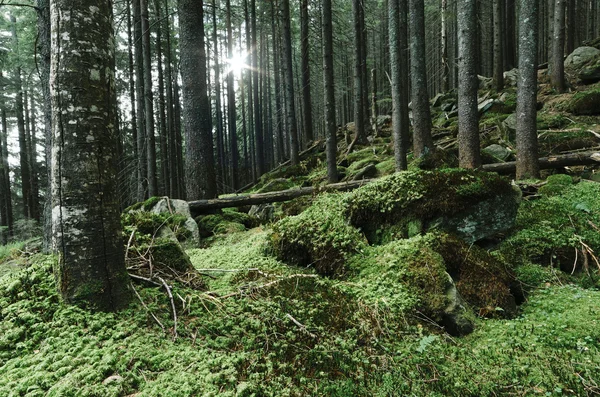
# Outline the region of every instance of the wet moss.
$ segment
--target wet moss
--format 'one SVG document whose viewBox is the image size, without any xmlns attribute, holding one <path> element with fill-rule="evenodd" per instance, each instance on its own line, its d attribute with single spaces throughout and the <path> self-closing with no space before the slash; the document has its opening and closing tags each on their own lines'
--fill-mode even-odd
<svg viewBox="0 0 600 397">
<path fill-rule="evenodd" d="M 565 190 L 569 186 L 573 185 L 573 179 L 570 175 L 562 174 L 549 175 L 547 179 L 547 184 L 539 188 L 538 192 L 543 195 L 548 196 L 558 195 Z"/>
<path fill-rule="evenodd" d="M 274 224 L 269 244 L 276 257 L 285 262 L 292 265 L 314 267 L 319 274 L 330 276 L 341 276 L 345 271 L 345 261 L 353 253 L 360 251 L 365 245 L 364 238 L 358 230 L 348 224 L 344 214 L 343 203 L 344 194 L 322 194 L 310 207 L 299 215 L 285 218 Z"/>
<path fill-rule="evenodd" d="M 600 88 L 593 88 L 593 89 L 578 92 L 562 105 L 565 110 L 576 115 L 595 115 L 600 114 Z"/>
<path fill-rule="evenodd" d="M 393 225 L 399 230 L 404 230 L 404 236 L 408 236 L 408 224 L 419 219 L 424 226 L 435 219 L 452 216 L 460 212 L 470 205 L 500 196 L 514 197 L 515 193 L 507 180 L 495 174 L 459 169 L 445 169 L 437 171 L 413 171 L 399 172 L 371 183 L 348 194 L 344 201 L 346 215 L 352 225 L 362 230 L 371 243 L 377 243 L 380 230 Z"/>
<path fill-rule="evenodd" d="M 226 209 L 217 214 L 206 215 L 195 218 L 199 228 L 200 236 L 204 238 L 219 234 L 225 234 L 235 232 L 244 231 L 250 228 L 256 227 L 259 224 L 257 219 L 243 212 L 239 212 L 231 209 Z"/>
</svg>

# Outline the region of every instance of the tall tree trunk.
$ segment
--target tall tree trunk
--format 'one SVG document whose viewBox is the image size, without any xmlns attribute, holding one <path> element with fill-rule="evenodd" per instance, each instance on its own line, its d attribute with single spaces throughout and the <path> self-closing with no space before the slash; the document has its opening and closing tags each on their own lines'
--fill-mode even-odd
<svg viewBox="0 0 600 397">
<path fill-rule="evenodd" d="M 168 180 L 169 184 L 168 189 L 168 195 L 173 198 L 179 198 L 178 170 L 176 136 L 175 125 L 173 82 L 173 72 L 172 61 L 173 57 L 172 55 L 173 51 L 171 43 L 171 30 L 168 15 L 169 11 L 168 4 L 168 0 L 165 0 L 165 16 L 164 20 L 166 39 L 165 64 L 166 96 L 166 113 L 167 125 L 168 169 L 169 173 Z"/>
<path fill-rule="evenodd" d="M 214 58 L 215 102 L 216 139 L 217 153 L 217 180 L 223 187 L 225 178 L 226 171 L 223 120 L 221 96 L 221 82 L 219 56 L 219 47 L 217 31 L 216 10 L 217 7 L 216 0 L 212 0 L 212 23 L 213 27 L 212 36 Z"/>
<path fill-rule="evenodd" d="M 516 133 L 517 152 L 516 175 L 517 179 L 540 178 L 538 158 L 538 142 L 536 118 L 537 114 L 537 63 L 538 27 L 538 0 L 521 0 L 519 38 L 519 72 L 517 95 L 517 107 L 516 112 L 517 116 Z"/>
<path fill-rule="evenodd" d="M 441 63 L 442 69 L 441 88 L 442 92 L 448 92 L 450 88 L 449 81 L 449 71 L 448 54 L 447 11 L 447 0 L 441 0 L 441 9 L 440 13 L 441 23 Z"/>
<path fill-rule="evenodd" d="M 138 166 L 138 182 L 137 197 L 138 201 L 142 201 L 147 197 L 148 179 L 146 137 L 146 133 L 145 118 L 141 116 L 145 113 L 144 106 L 144 73 L 142 43 L 142 29 L 140 1 L 136 0 L 132 0 L 133 4 L 134 30 L 135 75 L 136 87 L 136 106 L 138 118 L 137 126 L 138 126 L 137 136 Z"/>
<path fill-rule="evenodd" d="M 425 36 L 425 23 L 424 0 L 409 0 L 410 24 L 411 43 L 410 47 L 411 63 L 411 80 L 413 123 L 413 149 L 415 158 L 420 158 L 431 154 L 434 150 L 433 141 L 431 135 L 431 118 L 427 84 L 426 65 Z"/>
<path fill-rule="evenodd" d="M 144 70 L 144 109 L 147 144 L 147 164 L 148 192 L 149 196 L 158 196 L 158 191 L 156 164 L 156 151 L 153 101 L 152 80 L 152 69 L 150 39 L 150 27 L 148 15 L 148 0 L 140 0 L 141 17 L 142 39 L 143 64 Z"/>
<path fill-rule="evenodd" d="M 360 144 L 365 144 L 367 141 L 366 137 L 364 104 L 365 98 L 363 98 L 363 80 L 362 76 L 363 70 L 362 63 L 363 57 L 362 50 L 364 49 L 363 42 L 363 27 L 361 21 L 362 5 L 360 0 L 352 0 L 353 17 L 354 25 L 354 105 L 355 141 Z"/>
<path fill-rule="evenodd" d="M 262 126 L 261 109 L 259 90 L 259 81 L 258 58 L 257 53 L 258 49 L 257 42 L 256 4 L 256 0 L 250 0 L 251 28 L 252 56 L 252 71 L 253 81 L 252 85 L 254 112 L 254 139 L 256 167 L 257 176 L 259 176 L 266 172 L 265 168 L 264 147 Z"/>
<path fill-rule="evenodd" d="M 0 226 L 7 228 L 3 231 L 0 231 L 0 244 L 6 244 L 13 233 L 13 224 L 12 201 L 10 178 L 10 172 L 8 160 L 8 130 L 6 110 L 6 105 L 3 97 L 0 97 L 0 184 Z M 2 77 L 2 72 L 0 69 L 0 80 Z"/>
<path fill-rule="evenodd" d="M 283 60 L 286 69 L 285 82 L 285 87 L 288 99 L 287 104 L 287 115 L 290 140 L 290 154 L 291 164 L 295 165 L 299 164 L 299 148 L 295 104 L 294 81 L 292 65 L 293 64 L 292 55 L 292 49 L 290 25 L 290 21 L 289 0 L 281 0 L 282 10 L 283 34 Z"/>
<path fill-rule="evenodd" d="M 510 70 L 516 66 L 515 57 L 515 19 L 516 0 L 506 0 L 505 3 L 506 7 L 505 8 L 505 56 L 504 55 L 505 63 L 505 69 Z"/>
<path fill-rule="evenodd" d="M 331 0 L 322 0 L 322 42 L 324 90 L 324 112 L 326 145 L 327 167 L 327 175 L 329 183 L 335 183 L 338 179 L 336 156 L 337 152 L 336 131 L 335 96 L 334 77 L 333 46 L 332 6 Z"/>
<path fill-rule="evenodd" d="M 459 29 L 458 33 L 459 61 L 458 67 L 459 75 L 458 98 L 458 134 L 459 156 L 459 166 L 463 168 L 478 168 L 481 164 L 479 130 L 478 124 L 479 118 L 477 106 L 478 79 L 476 73 L 476 53 L 475 49 L 476 41 L 475 0 L 464 0 L 458 3 L 458 12 L 457 21 Z"/>
<path fill-rule="evenodd" d="M 392 96 L 392 124 L 393 132 L 395 165 L 396 171 L 407 170 L 407 154 L 409 141 L 408 96 L 409 89 L 407 76 L 408 66 L 407 35 L 408 31 L 407 14 L 407 4 L 406 0 L 388 0 L 388 18 L 390 57 L 391 66 Z"/>
<path fill-rule="evenodd" d="M 503 44 L 503 30 L 504 22 L 502 17 L 504 5 L 504 0 L 493 0 L 494 11 L 493 15 L 494 23 L 493 31 L 494 41 L 494 47 L 493 51 L 494 57 L 493 79 L 495 88 L 499 93 L 504 87 L 504 79 L 503 75 L 504 69 Z"/>
<path fill-rule="evenodd" d="M 173 84 L 173 100 L 175 146 L 177 177 L 177 198 L 186 199 L 187 191 L 185 173 L 185 161 L 183 150 L 182 123 L 182 113 L 180 87 L 178 81 L 179 72 L 177 68 L 174 69 Z M 211 171 L 207 172 L 209 179 L 207 182 L 210 191 L 213 181 L 211 174 L 216 178 L 216 174 L 214 172 L 214 167 Z M 212 154 L 212 133 L 211 135 L 210 146 Z M 216 180 L 214 180 L 215 188 L 215 196 L 216 194 Z"/>
<path fill-rule="evenodd" d="M 66 302 L 96 309 L 110 311 L 126 307 L 130 299 L 129 278 L 125 269 L 123 238 L 121 228 L 118 188 L 115 129 L 112 123 L 116 103 L 113 72 L 115 45 L 113 34 L 112 1 L 70 0 L 52 0 L 51 7 L 53 40 L 51 62 L 51 91 L 53 115 L 53 151 L 55 155 L 52 160 L 53 233 L 60 260 L 55 273 L 60 294 Z"/>
<path fill-rule="evenodd" d="M 30 165 L 28 156 L 29 152 L 27 144 L 27 137 L 24 114 L 23 85 L 21 75 L 21 69 L 18 65 L 15 69 L 14 85 L 16 89 L 15 104 L 19 145 L 19 153 L 21 176 L 21 189 L 23 204 L 23 215 L 27 218 L 32 218 L 31 188 L 31 182 Z M 13 50 L 18 54 L 18 39 L 16 29 L 16 18 L 10 14 L 11 27 L 13 46 Z"/>
<path fill-rule="evenodd" d="M 154 5 L 157 23 L 156 32 L 156 44 L 157 66 L 158 72 L 158 89 L 159 99 L 158 104 L 159 128 L 160 154 L 160 175 L 159 194 L 164 195 L 168 195 L 169 188 L 168 187 L 169 182 L 168 179 L 169 174 L 168 163 L 168 153 L 167 142 L 168 136 L 166 116 L 165 91 L 162 40 L 162 21 L 160 0 L 154 0 Z"/>
<path fill-rule="evenodd" d="M 253 53 L 254 49 L 251 36 L 251 25 L 248 7 L 248 0 L 244 0 L 244 13 L 246 40 L 246 48 L 249 68 L 246 70 L 248 91 L 248 105 L 249 147 L 251 170 L 251 176 L 254 181 L 258 178 L 256 153 L 254 149 L 254 136 L 255 138 L 254 129 L 255 126 L 254 121 L 254 100 L 253 96 L 254 90 L 253 86 L 254 72 L 252 71 L 254 58 Z"/>
<path fill-rule="evenodd" d="M 128 71 L 130 107 L 131 107 L 131 127 L 133 147 L 133 159 L 135 166 L 135 175 L 133 179 L 135 182 L 135 188 L 139 187 L 138 174 L 138 145 L 137 147 L 138 133 L 136 105 L 136 98 L 135 71 L 133 49 L 134 48 L 133 25 L 130 3 L 137 0 L 128 0 L 126 7 L 128 46 L 128 57 L 129 67 Z"/>
<path fill-rule="evenodd" d="M 282 117 L 283 111 L 281 97 L 281 93 L 279 89 L 281 83 L 280 74 L 280 58 L 281 54 L 279 50 L 279 39 L 277 23 L 278 18 L 274 4 L 274 2 L 271 2 L 271 25 L 273 44 L 273 66 L 274 84 L 276 88 L 274 93 L 275 101 L 276 124 L 275 130 L 276 148 L 277 156 L 276 161 L 281 164 L 284 160 L 283 123 Z"/>
<path fill-rule="evenodd" d="M 576 37 L 577 28 L 576 27 L 577 22 L 576 19 L 576 0 L 566 0 L 567 18 L 566 24 L 567 28 L 566 41 L 566 53 L 569 54 L 575 49 Z"/>
<path fill-rule="evenodd" d="M 184 109 L 183 107 L 186 139 L 185 168 L 187 199 L 191 200 L 216 197 L 217 190 L 212 139 L 212 132 L 207 89 L 207 78 L 206 55 L 204 43 L 204 14 L 202 1 L 190 0 L 178 0 L 178 5 L 180 36 L 180 49 L 182 86 Z"/>
<path fill-rule="evenodd" d="M 234 192 L 239 188 L 239 158 L 237 132 L 237 119 L 234 79 L 234 71 L 230 70 L 227 76 L 228 117 L 228 129 L 230 146 L 231 166 L 231 181 Z M 230 0 L 226 0 L 226 16 L 227 44 L 228 56 L 230 60 L 233 58 L 233 36 L 231 18 L 231 7 Z"/>
<path fill-rule="evenodd" d="M 310 79 L 310 66 L 309 43 L 309 25 L 308 0 L 301 0 L 301 51 L 302 73 L 302 90 L 304 130 L 304 134 L 307 143 L 314 140 L 313 124 L 312 111 Z"/>
<path fill-rule="evenodd" d="M 32 218 L 39 222 L 42 220 L 40 214 L 40 200 L 39 181 L 37 157 L 37 138 L 36 136 L 37 128 L 36 107 L 33 92 L 28 95 L 29 101 L 29 125 L 28 142 L 30 170 L 31 198 Z"/>
<path fill-rule="evenodd" d="M 42 89 L 43 103 L 44 136 L 45 158 L 46 176 L 49 186 L 51 178 L 51 171 L 52 119 L 50 92 L 50 48 L 51 44 L 50 25 L 50 4 L 49 0 L 36 0 L 37 23 L 38 35 L 36 48 L 38 55 L 38 65 L 40 84 Z M 45 193 L 44 212 L 44 249 L 47 253 L 51 248 L 52 231 L 51 226 L 51 190 L 48 186 Z"/>
<path fill-rule="evenodd" d="M 564 73 L 564 58 L 565 36 L 565 16 L 566 0 L 556 0 L 554 10 L 553 35 L 551 57 L 550 79 L 552 87 L 560 93 L 566 92 L 566 83 Z"/>
</svg>

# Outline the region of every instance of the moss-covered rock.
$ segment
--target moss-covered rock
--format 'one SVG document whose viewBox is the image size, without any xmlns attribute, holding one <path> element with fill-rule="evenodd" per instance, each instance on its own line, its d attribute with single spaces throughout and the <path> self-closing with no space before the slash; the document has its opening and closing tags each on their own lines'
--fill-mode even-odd
<svg viewBox="0 0 600 397">
<path fill-rule="evenodd" d="M 507 262 L 516 264 L 527 263 L 535 263 L 547 266 L 558 267 L 567 272 L 582 270 L 593 271 L 596 267 L 590 249 L 596 256 L 600 249 L 600 184 L 584 181 L 574 185 L 568 185 L 568 178 L 555 175 L 549 184 L 555 187 L 548 188 L 540 200 L 524 201 L 518 213 L 514 232 L 502 243 L 499 253 Z"/>
<path fill-rule="evenodd" d="M 540 153 L 543 155 L 548 155 L 568 151 L 592 147 L 596 144 L 597 140 L 594 135 L 583 129 L 579 130 L 574 130 L 570 129 L 565 131 L 560 130 L 554 131 L 547 130 L 540 134 L 538 140 Z"/>
<path fill-rule="evenodd" d="M 562 104 L 565 110 L 576 115 L 596 115 L 600 114 L 600 88 L 596 88 L 586 91 L 577 92 L 569 100 Z"/>
<path fill-rule="evenodd" d="M 212 236 L 216 234 L 224 234 L 242 231 L 257 226 L 259 222 L 256 217 L 251 216 L 245 213 L 236 211 L 231 209 L 226 209 L 219 213 L 201 216 L 195 218 L 198 225 L 200 236 L 204 238 Z"/>
<path fill-rule="evenodd" d="M 300 266 L 313 266 L 319 274 L 331 276 L 344 274 L 345 268 L 345 261 L 353 253 L 357 252 L 365 246 L 364 238 L 360 232 L 349 224 L 345 215 L 343 203 L 344 194 L 324 194 L 319 197 L 313 205 L 299 215 L 285 218 L 279 221 L 273 225 L 273 231 L 270 237 L 270 246 L 277 258 L 289 264 Z"/>
<path fill-rule="evenodd" d="M 498 232 L 509 229 L 513 224 L 521 194 L 513 188 L 507 180 L 495 174 L 461 169 L 447 169 L 436 171 L 411 171 L 397 173 L 374 182 L 349 193 L 345 200 L 346 214 L 351 224 L 361 229 L 372 243 L 380 242 L 380 235 L 385 228 L 393 227 L 397 232 L 399 237 L 407 237 L 417 223 L 417 233 L 438 227 L 457 234 L 469 242 L 473 242 Z"/>
<path fill-rule="evenodd" d="M 557 195 L 564 191 L 569 186 L 573 185 L 573 179 L 570 175 L 562 174 L 557 174 L 548 176 L 546 185 L 541 186 L 537 192 L 546 196 L 550 196 Z"/>
</svg>

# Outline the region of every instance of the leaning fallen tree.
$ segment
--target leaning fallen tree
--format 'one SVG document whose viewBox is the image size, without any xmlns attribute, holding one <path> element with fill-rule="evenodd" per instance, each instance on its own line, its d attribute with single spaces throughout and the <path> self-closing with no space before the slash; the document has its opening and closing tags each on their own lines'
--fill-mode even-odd
<svg viewBox="0 0 600 397">
<path fill-rule="evenodd" d="M 540 169 L 555 169 L 567 166 L 576 166 L 594 164 L 600 164 L 600 152 L 596 151 L 587 151 L 589 152 L 571 153 L 562 155 L 558 155 L 541 158 L 539 160 Z M 507 174 L 514 173 L 516 168 L 516 162 L 512 162 L 496 163 L 483 165 L 483 170 L 491 172 L 496 172 L 502 174 Z"/>
<path fill-rule="evenodd" d="M 190 210 L 193 216 L 218 209 L 244 206 L 287 201 L 303 196 L 310 195 L 325 191 L 349 191 L 357 188 L 377 179 L 362 179 L 364 180 L 343 182 L 314 187 L 302 187 L 273 192 L 252 194 L 244 194 L 220 198 L 191 201 L 189 203 Z M 589 152 L 574 153 L 545 157 L 539 159 L 540 169 L 551 169 L 577 165 L 600 164 L 600 152 Z M 482 165 L 483 170 L 503 174 L 515 173 L 516 162 L 506 162 Z"/>
</svg>

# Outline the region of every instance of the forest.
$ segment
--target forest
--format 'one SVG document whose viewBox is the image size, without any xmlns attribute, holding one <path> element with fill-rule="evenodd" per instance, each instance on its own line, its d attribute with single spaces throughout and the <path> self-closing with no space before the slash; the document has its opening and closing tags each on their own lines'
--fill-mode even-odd
<svg viewBox="0 0 600 397">
<path fill-rule="evenodd" d="M 0 396 L 600 396 L 600 0 L 0 0 Z"/>
</svg>

